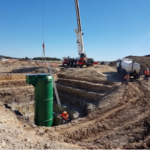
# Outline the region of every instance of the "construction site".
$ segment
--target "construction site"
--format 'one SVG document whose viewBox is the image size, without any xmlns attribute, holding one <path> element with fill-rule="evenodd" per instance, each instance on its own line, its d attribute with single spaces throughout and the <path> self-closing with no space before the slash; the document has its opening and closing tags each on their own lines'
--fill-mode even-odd
<svg viewBox="0 0 150 150">
<path fill-rule="evenodd" d="M 115 66 L 105 65 L 97 65 L 92 67 L 74 68 L 57 66 L 59 67 L 52 67 L 54 79 L 56 84 L 62 107 L 61 111 L 58 109 L 56 101 L 54 97 L 53 111 L 59 115 L 63 109 L 67 111 L 71 119 L 66 125 L 59 124 L 59 119 L 54 121 L 56 125 L 49 127 L 36 126 L 34 123 L 34 86 L 26 84 L 26 74 L 48 73 L 48 68 L 41 66 L 34 62 L 16 61 L 14 62 L 0 62 L 0 65 L 8 69 L 8 73 L 6 70 L 1 70 L 0 77 L 0 100 L 1 106 L 0 125 L 0 138 L 1 148 L 9 149 L 10 148 L 36 148 L 67 149 L 65 148 L 74 149 L 99 149 L 122 148 L 149 148 L 150 146 L 149 128 L 150 124 L 150 112 L 149 110 L 150 104 L 149 100 L 150 96 L 149 82 L 143 81 L 144 76 L 141 76 L 140 80 L 134 80 L 131 78 L 128 86 L 124 84 L 121 87 L 122 78 L 120 74 L 117 74 Z M 17 65 L 19 69 L 15 68 Z"/>
<path fill-rule="evenodd" d="M 49 57 L 45 54 L 44 31 L 44 18 L 43 21 L 43 34 L 42 55 L 41 60 L 23 59 L 10 59 L 2 58 L 0 61 L 0 143 L 0 149 L 150 149 L 150 143 L 150 84 L 149 80 L 150 74 L 150 55 L 140 56 L 125 56 L 121 59 L 115 60 L 109 63 L 100 63 L 92 58 L 88 57 L 84 50 L 83 35 L 80 16 L 78 0 L 74 0 L 77 22 L 77 28 L 74 30 L 76 35 L 76 41 L 78 53 L 77 57 L 72 58 L 69 56 L 63 57 L 61 61 L 54 61 L 52 62 L 45 59 Z M 43 19 L 44 17 L 44 0 L 43 1 Z"/>
</svg>

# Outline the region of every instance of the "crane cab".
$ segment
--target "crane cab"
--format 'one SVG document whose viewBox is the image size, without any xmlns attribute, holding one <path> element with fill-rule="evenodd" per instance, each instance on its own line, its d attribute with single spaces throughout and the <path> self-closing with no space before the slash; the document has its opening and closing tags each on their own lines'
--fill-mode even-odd
<svg viewBox="0 0 150 150">
<path fill-rule="evenodd" d="M 85 53 L 81 53 L 80 56 L 80 61 L 84 61 L 87 60 L 87 55 Z"/>
</svg>

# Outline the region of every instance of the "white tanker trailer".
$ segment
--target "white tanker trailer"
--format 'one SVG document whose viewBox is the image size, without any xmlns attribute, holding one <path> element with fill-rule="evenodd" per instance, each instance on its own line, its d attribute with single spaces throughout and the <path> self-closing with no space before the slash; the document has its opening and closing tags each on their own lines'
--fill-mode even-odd
<svg viewBox="0 0 150 150">
<path fill-rule="evenodd" d="M 140 71 L 140 64 L 135 62 L 131 59 L 119 59 L 117 63 L 117 73 L 119 73 L 123 75 L 124 76 L 127 74 L 125 73 L 129 73 L 129 76 L 133 76 L 135 80 L 136 79 L 139 79 L 141 74 Z"/>
</svg>

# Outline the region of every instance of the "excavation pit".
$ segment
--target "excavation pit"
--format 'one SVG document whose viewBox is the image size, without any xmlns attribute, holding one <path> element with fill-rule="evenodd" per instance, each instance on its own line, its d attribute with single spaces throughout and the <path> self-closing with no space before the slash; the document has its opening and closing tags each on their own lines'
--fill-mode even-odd
<svg viewBox="0 0 150 150">
<path fill-rule="evenodd" d="M 60 111 L 58 104 L 54 101 L 53 108 L 53 125 L 51 126 L 57 126 L 62 124 L 62 118 L 58 116 L 64 111 L 67 111 L 68 115 L 69 113 L 69 118 L 68 123 L 72 120 L 77 119 L 77 118 L 86 116 L 86 112 L 85 114 L 84 111 L 71 107 L 73 108 L 68 107 L 68 105 L 67 104 L 63 104 Z M 14 111 L 16 115 L 22 116 L 31 122 L 34 123 L 34 102 L 31 102 L 27 104 L 19 104 L 19 105 L 15 103 L 13 104 L 4 104 L 6 109 L 7 108 L 10 109 Z"/>
<path fill-rule="evenodd" d="M 62 110 L 59 110 L 56 99 L 55 95 L 54 93 L 53 109 L 54 121 L 53 125 L 55 126 L 61 124 L 61 119 L 59 116 L 63 111 L 67 111 L 70 117 L 70 120 L 75 120 L 73 119 L 81 118 L 86 116 L 92 111 L 96 108 L 97 105 L 106 94 L 112 90 L 113 90 L 116 85 L 112 82 L 111 81 L 107 81 L 106 77 L 102 74 L 100 74 L 95 71 L 87 71 L 79 70 L 79 73 L 75 72 L 76 73 L 72 74 L 72 70 L 74 73 L 74 69 L 69 69 L 67 70 L 71 73 L 60 73 L 54 74 L 54 79 L 55 79 L 58 92 L 62 106 Z M 25 75 L 24 73 L 4 73 L 3 76 L 0 76 L 0 97 L 3 104 L 8 104 L 12 109 L 18 113 L 22 114 L 23 117 L 31 119 L 30 120 L 30 122 L 34 122 L 34 87 L 31 85 L 26 84 Z"/>
</svg>

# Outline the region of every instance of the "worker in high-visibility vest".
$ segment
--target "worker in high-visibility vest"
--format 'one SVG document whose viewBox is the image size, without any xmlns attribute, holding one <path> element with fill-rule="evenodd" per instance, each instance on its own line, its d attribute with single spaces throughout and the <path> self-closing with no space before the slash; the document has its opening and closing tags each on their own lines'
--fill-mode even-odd
<svg viewBox="0 0 150 150">
<path fill-rule="evenodd" d="M 67 112 L 65 110 L 63 113 L 58 116 L 61 116 L 63 118 L 63 122 L 67 123 L 68 118 L 69 116 Z"/>
<path fill-rule="evenodd" d="M 146 81 L 150 80 L 148 79 L 150 74 L 149 68 L 147 68 L 144 73 L 145 75 L 144 80 L 148 80 Z"/>
<path fill-rule="evenodd" d="M 124 82 L 126 82 L 127 86 L 129 81 L 130 76 L 129 78 L 129 73 L 127 73 L 124 77 L 124 78 L 121 85 L 123 85 Z"/>
</svg>

